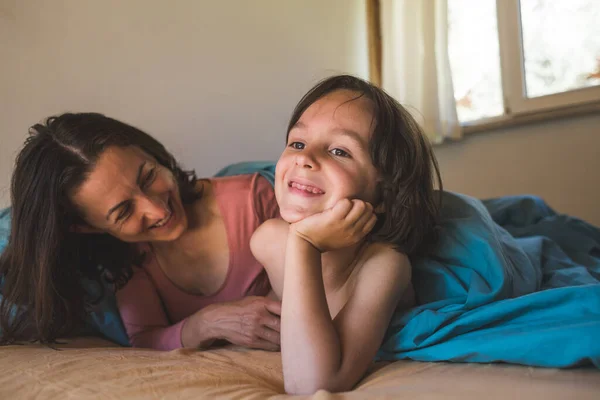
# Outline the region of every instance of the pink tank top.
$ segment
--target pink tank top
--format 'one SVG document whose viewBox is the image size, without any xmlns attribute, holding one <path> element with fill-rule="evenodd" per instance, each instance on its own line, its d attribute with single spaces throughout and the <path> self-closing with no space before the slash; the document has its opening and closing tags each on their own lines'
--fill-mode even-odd
<svg viewBox="0 0 600 400">
<path fill-rule="evenodd" d="M 216 293 L 206 296 L 191 294 L 180 289 L 169 280 L 150 252 L 147 257 L 146 262 L 142 268 L 134 267 L 134 273 L 127 285 L 116 293 L 120 313 L 132 346 L 153 348 L 163 350 L 170 350 L 182 347 L 181 340 L 181 331 L 186 318 L 208 305 L 238 300 L 246 296 L 263 296 L 269 293 L 270 285 L 265 270 L 252 255 L 249 242 L 253 232 L 261 223 L 269 219 L 278 217 L 278 208 L 271 184 L 258 174 L 254 174 L 210 179 L 226 229 L 230 255 L 228 271 L 224 283 Z"/>
</svg>

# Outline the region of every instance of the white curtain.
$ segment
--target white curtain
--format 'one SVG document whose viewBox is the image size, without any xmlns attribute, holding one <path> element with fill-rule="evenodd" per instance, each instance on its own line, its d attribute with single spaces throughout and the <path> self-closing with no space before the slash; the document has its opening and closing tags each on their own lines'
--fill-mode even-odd
<svg viewBox="0 0 600 400">
<path fill-rule="evenodd" d="M 463 136 L 457 117 L 448 52 L 448 43 L 447 0 L 380 0 L 382 53 L 382 88 L 398 100 L 408 109 L 421 125 L 432 143 L 440 143 L 447 138 L 458 139 Z"/>
</svg>

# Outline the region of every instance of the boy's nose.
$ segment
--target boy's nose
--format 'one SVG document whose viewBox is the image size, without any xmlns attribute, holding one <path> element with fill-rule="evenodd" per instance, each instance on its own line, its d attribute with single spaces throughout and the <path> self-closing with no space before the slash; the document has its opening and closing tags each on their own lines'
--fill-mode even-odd
<svg viewBox="0 0 600 400">
<path fill-rule="evenodd" d="M 301 152 L 303 153 L 297 155 L 296 158 L 296 165 L 302 168 L 307 168 L 312 169 L 316 167 L 317 163 L 316 158 L 311 154 L 313 153 L 305 152 Z"/>
</svg>

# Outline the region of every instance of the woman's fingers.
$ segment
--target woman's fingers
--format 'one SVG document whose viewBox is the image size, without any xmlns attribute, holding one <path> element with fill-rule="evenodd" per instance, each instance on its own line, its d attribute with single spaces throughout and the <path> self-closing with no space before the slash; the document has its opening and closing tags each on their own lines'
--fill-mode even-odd
<svg viewBox="0 0 600 400">
<path fill-rule="evenodd" d="M 281 302 L 276 300 L 270 299 L 265 297 L 265 306 L 266 310 L 275 315 L 280 316 L 281 314 Z"/>
<path fill-rule="evenodd" d="M 279 346 L 280 342 L 280 334 L 279 332 L 269 328 L 265 327 L 261 328 L 258 333 L 258 338 L 267 341 L 276 345 Z"/>
<path fill-rule="evenodd" d="M 278 316 L 270 315 L 264 317 L 261 322 L 263 326 L 267 327 L 268 328 L 277 332 L 280 332 L 280 317 Z"/>
<path fill-rule="evenodd" d="M 263 339 L 258 339 L 253 346 L 250 346 L 251 348 L 264 350 L 271 351 L 277 351 L 281 350 L 279 345 Z"/>
</svg>

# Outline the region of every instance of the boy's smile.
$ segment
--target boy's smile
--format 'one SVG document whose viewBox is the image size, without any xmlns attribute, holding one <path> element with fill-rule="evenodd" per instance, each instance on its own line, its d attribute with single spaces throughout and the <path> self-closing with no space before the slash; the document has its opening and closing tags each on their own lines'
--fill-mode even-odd
<svg viewBox="0 0 600 400">
<path fill-rule="evenodd" d="M 289 133 L 287 145 L 277 164 L 275 184 L 275 191 L 283 219 L 291 223 L 332 207 L 341 198 L 359 199 L 373 203 L 378 200 L 376 190 L 379 177 L 369 155 L 369 140 L 374 126 L 370 102 L 354 92 L 346 90 L 340 90 L 331 93 L 318 100 L 307 109 Z"/>
</svg>

